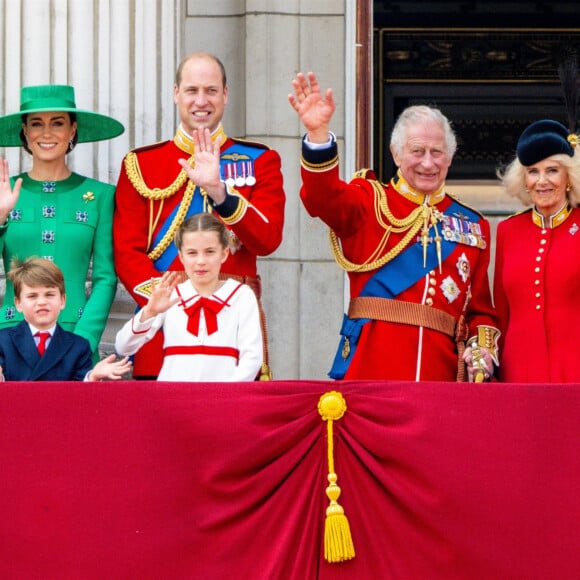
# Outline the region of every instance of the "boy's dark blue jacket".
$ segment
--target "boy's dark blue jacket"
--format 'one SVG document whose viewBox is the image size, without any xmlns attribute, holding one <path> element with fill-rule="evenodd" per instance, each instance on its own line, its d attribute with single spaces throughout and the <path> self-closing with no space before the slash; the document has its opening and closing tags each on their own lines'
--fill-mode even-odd
<svg viewBox="0 0 580 580">
<path fill-rule="evenodd" d="M 26 321 L 22 321 L 16 326 L 0 330 L 0 364 L 6 381 L 82 381 L 93 366 L 92 355 L 89 342 L 85 339 L 68 331 L 57 325 L 44 355 L 41 357 L 37 349 L 34 338 Z"/>
</svg>

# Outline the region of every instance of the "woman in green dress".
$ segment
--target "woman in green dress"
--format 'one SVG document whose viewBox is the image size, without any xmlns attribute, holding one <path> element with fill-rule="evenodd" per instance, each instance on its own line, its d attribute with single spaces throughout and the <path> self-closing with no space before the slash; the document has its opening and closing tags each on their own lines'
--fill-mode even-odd
<svg viewBox="0 0 580 580">
<path fill-rule="evenodd" d="M 66 305 L 59 318 L 62 327 L 88 339 L 97 360 L 99 343 L 115 296 L 117 280 L 114 268 L 112 238 L 112 222 L 114 206 L 114 186 L 75 173 L 68 168 L 66 157 L 78 143 L 99 141 L 116 137 L 124 131 L 123 125 L 110 117 L 76 108 L 73 87 L 65 85 L 42 85 L 21 88 L 20 111 L 0 118 L 0 147 L 21 146 L 32 156 L 32 168 L 27 172 L 10 178 L 7 160 L 0 159 L 0 246 L 5 272 L 9 270 L 11 261 L 15 256 L 22 260 L 32 256 L 47 258 L 55 262 L 63 271 L 66 285 Z M 6 281 L 6 290 L 0 310 L 0 328 L 16 325 L 23 317 L 15 308 L 12 283 Z"/>
</svg>

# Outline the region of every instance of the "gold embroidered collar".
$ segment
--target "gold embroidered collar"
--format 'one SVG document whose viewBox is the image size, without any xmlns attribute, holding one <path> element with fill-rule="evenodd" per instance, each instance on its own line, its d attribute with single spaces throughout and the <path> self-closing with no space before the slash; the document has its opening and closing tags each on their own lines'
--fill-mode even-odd
<svg viewBox="0 0 580 580">
<path fill-rule="evenodd" d="M 192 156 L 194 152 L 193 140 L 185 131 L 180 123 L 174 138 L 174 142 L 177 147 Z M 227 139 L 225 132 L 221 123 L 220 123 L 211 136 L 213 142 L 218 141 L 221 148 Z"/>
<path fill-rule="evenodd" d="M 566 201 L 563 207 L 555 213 L 548 217 L 544 217 L 534 206 L 532 213 L 532 220 L 535 225 L 541 228 L 555 228 L 564 223 L 572 211 L 570 204 Z"/>
<path fill-rule="evenodd" d="M 391 179 L 391 185 L 396 191 L 411 201 L 420 205 L 424 204 L 429 205 L 435 205 L 441 202 L 445 198 L 444 184 L 435 192 L 431 194 L 427 194 L 421 193 L 412 188 L 401 174 L 400 170 L 397 170 L 397 174 Z"/>
</svg>

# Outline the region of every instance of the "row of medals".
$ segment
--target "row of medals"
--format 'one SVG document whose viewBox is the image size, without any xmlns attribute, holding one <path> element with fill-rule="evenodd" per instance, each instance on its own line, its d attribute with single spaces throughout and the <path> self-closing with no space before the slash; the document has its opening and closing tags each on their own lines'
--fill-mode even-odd
<svg viewBox="0 0 580 580">
<path fill-rule="evenodd" d="M 254 174 L 252 161 L 244 161 L 242 162 L 225 164 L 223 167 L 225 174 L 224 182 L 229 186 L 241 187 L 245 185 L 252 186 L 257 182 Z"/>
</svg>

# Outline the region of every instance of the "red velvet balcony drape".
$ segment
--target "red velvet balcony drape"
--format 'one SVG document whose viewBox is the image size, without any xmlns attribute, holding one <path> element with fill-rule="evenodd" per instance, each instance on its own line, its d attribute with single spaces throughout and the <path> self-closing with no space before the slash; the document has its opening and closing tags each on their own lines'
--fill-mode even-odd
<svg viewBox="0 0 580 580">
<path fill-rule="evenodd" d="M 580 579 L 580 385 L 483 385 L 443 383 L 280 381 L 268 383 L 218 384 L 134 383 L 3 383 L 0 388 L 0 578 L 5 579 L 260 579 Z M 342 493 L 339 501 L 349 520 L 357 557 L 336 565 L 325 562 L 323 547 L 327 458 L 326 426 L 316 410 L 320 395 L 338 389 L 346 399 L 347 413 L 333 425 L 335 467 Z"/>
</svg>

